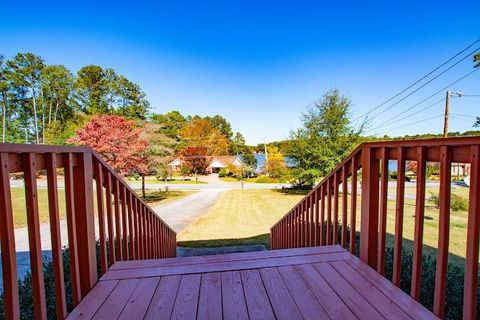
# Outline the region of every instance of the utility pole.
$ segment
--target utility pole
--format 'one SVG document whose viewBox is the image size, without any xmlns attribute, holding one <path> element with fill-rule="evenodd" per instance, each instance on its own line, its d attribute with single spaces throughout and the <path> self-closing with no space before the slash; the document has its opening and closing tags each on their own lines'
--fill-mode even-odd
<svg viewBox="0 0 480 320">
<path fill-rule="evenodd" d="M 448 136 L 448 126 L 449 116 L 450 100 L 451 94 L 449 90 L 447 90 L 446 95 L 445 109 L 444 120 L 444 127 L 443 138 L 447 138 Z"/>
</svg>

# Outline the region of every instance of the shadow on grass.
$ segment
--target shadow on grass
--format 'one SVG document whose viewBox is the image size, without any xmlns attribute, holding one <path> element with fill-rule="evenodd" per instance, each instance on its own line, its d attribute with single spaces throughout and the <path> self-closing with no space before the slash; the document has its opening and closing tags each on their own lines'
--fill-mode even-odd
<svg viewBox="0 0 480 320">
<path fill-rule="evenodd" d="M 308 194 L 311 190 L 312 189 L 307 189 L 289 188 L 282 188 L 280 189 L 272 189 L 276 192 L 284 194 L 293 195 L 304 195 Z"/>
</svg>

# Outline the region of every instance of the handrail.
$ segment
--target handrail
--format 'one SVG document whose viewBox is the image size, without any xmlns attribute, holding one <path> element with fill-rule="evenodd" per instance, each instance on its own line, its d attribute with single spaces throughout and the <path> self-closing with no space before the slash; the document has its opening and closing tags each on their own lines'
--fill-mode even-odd
<svg viewBox="0 0 480 320">
<path fill-rule="evenodd" d="M 172 257 L 176 255 L 176 234 L 128 185 L 94 150 L 84 147 L 10 144 L 0 144 L 0 238 L 2 257 L 5 316 L 8 319 L 20 319 L 20 312 L 14 226 L 14 217 L 10 179 L 10 173 L 23 173 L 25 182 L 26 206 L 34 313 L 35 319 L 47 319 L 47 311 L 43 268 L 38 200 L 37 174 L 39 170 L 46 170 L 49 219 L 52 250 L 52 261 L 55 289 L 56 313 L 58 319 L 67 317 L 66 290 L 64 277 L 61 234 L 66 232 L 60 228 L 60 214 L 58 176 L 58 169 L 63 169 L 68 245 L 68 251 L 71 279 L 71 293 L 74 307 L 91 290 L 101 276 L 116 261 Z M 100 247 L 99 256 L 101 261 L 97 261 L 97 239 Z"/>
<path fill-rule="evenodd" d="M 417 161 L 417 168 L 412 277 L 410 294 L 416 301 L 420 299 L 424 217 L 425 210 L 426 168 L 427 162 L 438 162 L 440 166 L 440 175 L 438 249 L 433 311 L 439 317 L 444 316 L 446 286 L 450 215 L 451 164 L 455 162 L 466 163 L 471 165 L 467 234 L 463 313 L 464 319 L 476 319 L 480 222 L 480 137 L 456 137 L 454 138 L 393 141 L 362 143 L 308 194 L 271 228 L 271 245 L 273 249 L 339 244 L 356 254 L 357 194 L 357 175 L 361 173 L 360 249 L 359 254 L 362 260 L 380 273 L 385 275 L 385 262 L 388 189 L 388 161 L 397 161 L 398 165 L 395 210 L 395 222 L 392 282 L 399 287 L 401 273 L 404 207 L 405 166 L 407 161 Z M 342 201 L 338 204 L 340 192 Z M 350 193 L 350 206 L 347 202 Z"/>
</svg>

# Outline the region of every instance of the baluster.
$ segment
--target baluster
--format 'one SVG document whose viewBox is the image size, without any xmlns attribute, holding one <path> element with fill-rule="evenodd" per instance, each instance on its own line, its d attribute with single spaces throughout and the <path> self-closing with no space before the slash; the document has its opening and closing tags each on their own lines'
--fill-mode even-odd
<svg viewBox="0 0 480 320">
<path fill-rule="evenodd" d="M 99 230 L 100 257 L 101 261 L 101 270 L 102 274 L 106 272 L 108 267 L 107 254 L 106 246 L 105 223 L 105 214 L 103 196 L 103 183 L 104 185 L 103 176 L 102 164 L 98 161 L 96 161 L 94 166 L 95 172 L 96 187 L 98 212 Z"/>
<path fill-rule="evenodd" d="M 395 225 L 394 249 L 393 268 L 393 272 L 392 281 L 396 286 L 400 286 L 401 274 L 402 247 L 403 233 L 404 200 L 405 182 L 405 149 L 400 146 L 397 150 L 397 157 L 398 161 L 397 176 L 396 204 Z"/>
<path fill-rule="evenodd" d="M 379 230 L 378 251 L 378 262 L 377 271 L 384 276 L 385 272 L 385 260 L 386 238 L 387 235 L 386 230 L 387 222 L 388 188 L 388 167 L 389 163 L 388 156 L 388 151 L 385 147 L 381 149 L 381 180 L 380 203 Z"/>
</svg>

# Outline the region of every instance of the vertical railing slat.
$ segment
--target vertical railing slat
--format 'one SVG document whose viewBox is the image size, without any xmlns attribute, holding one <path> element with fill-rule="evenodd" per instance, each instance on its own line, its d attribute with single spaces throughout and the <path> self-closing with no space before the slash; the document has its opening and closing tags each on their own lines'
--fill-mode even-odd
<svg viewBox="0 0 480 320">
<path fill-rule="evenodd" d="M 326 245 L 331 245 L 332 243 L 331 239 L 332 235 L 332 203 L 331 194 L 332 196 L 331 190 L 332 192 L 331 178 L 327 180 L 327 193 L 326 197 L 327 201 L 327 207 L 326 228 L 326 233 L 325 237 L 326 239 Z"/>
<path fill-rule="evenodd" d="M 112 205 L 112 179 L 111 174 L 107 169 L 105 177 L 106 201 L 107 224 L 108 234 L 109 258 L 109 266 L 116 262 L 115 253 L 115 239 L 113 219 Z"/>
<path fill-rule="evenodd" d="M 23 156 L 23 165 L 25 181 L 26 208 L 30 256 L 30 261 L 32 281 L 32 290 L 34 305 L 34 314 L 36 319 L 47 319 L 47 314 L 45 292 L 41 246 L 39 213 L 38 206 L 38 201 L 36 169 L 36 157 L 34 153 L 25 153 Z"/>
<path fill-rule="evenodd" d="M 122 231 L 123 245 L 122 247 L 123 251 L 123 260 L 128 260 L 128 230 L 126 202 L 126 190 L 125 186 L 121 183 L 120 188 L 121 212 L 122 216 Z"/>
<path fill-rule="evenodd" d="M 345 164 L 342 168 L 342 226 L 341 241 L 341 245 L 345 248 L 346 248 L 347 236 L 347 212 L 348 190 L 347 165 Z"/>
<path fill-rule="evenodd" d="M 405 181 L 405 150 L 402 146 L 397 149 L 397 158 L 398 162 L 397 175 L 396 206 L 395 215 L 395 224 L 394 247 L 393 270 L 392 282 L 397 286 L 400 286 L 401 275 L 402 255 L 403 229 L 404 203 Z"/>
<path fill-rule="evenodd" d="M 81 298 L 79 271 L 79 264 L 77 248 L 77 239 L 76 232 L 77 232 L 75 212 L 74 190 L 73 167 L 73 156 L 70 152 L 64 155 L 64 169 L 65 191 L 66 212 L 68 236 L 68 243 L 70 271 L 72 294 L 72 300 L 74 307 L 78 304 Z"/>
<path fill-rule="evenodd" d="M 100 252 L 101 270 L 102 274 L 106 272 L 108 268 L 107 254 L 106 245 L 105 222 L 105 215 L 103 189 L 104 180 L 103 177 L 103 171 L 101 163 L 97 161 L 94 166 L 95 174 L 96 186 L 97 202 L 97 206 L 99 226 L 99 238 Z"/>
<path fill-rule="evenodd" d="M 338 231 L 339 209 L 339 172 L 335 171 L 333 179 L 334 202 L 333 207 L 334 207 L 333 212 L 333 235 L 332 244 L 337 244 L 338 242 Z"/>
<path fill-rule="evenodd" d="M 60 226 L 60 216 L 58 196 L 57 170 L 57 159 L 55 153 L 48 153 L 46 156 L 46 162 L 48 197 L 50 229 L 52 252 L 52 263 L 54 274 L 56 312 L 57 318 L 62 319 L 67 316 L 67 312 L 65 290 L 64 275 L 62 254 Z"/>
<path fill-rule="evenodd" d="M 120 205 L 119 200 L 120 202 L 119 189 L 119 182 L 116 177 L 112 176 L 113 180 L 114 209 L 115 225 L 115 235 L 116 233 L 115 242 L 115 250 L 116 260 L 123 261 L 122 254 L 122 239 L 121 220 Z"/>
<path fill-rule="evenodd" d="M 16 257 L 14 227 L 12 203 L 9 175 L 9 157 L 8 153 L 0 153 L 0 237 L 3 282 L 5 317 L 7 319 L 20 319 L 19 294 L 17 278 L 18 280 Z"/>
<path fill-rule="evenodd" d="M 479 248 L 480 218 L 480 145 L 472 145 L 471 150 L 470 161 L 471 165 L 470 180 L 469 200 L 466 254 L 465 271 L 464 290 L 463 313 L 463 319 L 476 319 L 477 313 L 477 296 L 478 274 Z"/>
<path fill-rule="evenodd" d="M 421 289 L 420 283 L 421 279 L 422 259 L 423 235 L 424 224 L 425 202 L 426 172 L 426 151 L 425 147 L 417 147 L 417 154 L 416 193 L 415 214 L 414 239 L 413 259 L 412 266 L 411 297 L 419 302 Z"/>
<path fill-rule="evenodd" d="M 385 260 L 386 238 L 387 234 L 386 230 L 387 222 L 388 196 L 388 183 L 389 175 L 388 168 L 389 162 L 387 152 L 388 152 L 387 148 L 383 147 L 381 151 L 381 180 L 380 203 L 379 226 L 378 253 L 378 258 L 377 271 L 384 276 L 385 272 Z"/>
<path fill-rule="evenodd" d="M 442 146 L 440 149 L 440 189 L 439 198 L 440 202 L 439 207 L 439 226 L 438 243 L 437 260 L 435 280 L 435 286 L 433 312 L 439 317 L 442 318 L 444 314 L 446 284 L 448 256 L 450 213 L 450 202 L 451 180 L 451 153 L 448 146 Z"/>
<path fill-rule="evenodd" d="M 324 245 L 326 236 L 325 235 L 325 186 L 323 183 L 320 187 L 321 200 L 320 215 L 320 245 Z"/>
<path fill-rule="evenodd" d="M 357 195 L 357 179 L 358 161 L 355 155 L 352 157 L 351 168 L 352 173 L 351 176 L 351 196 L 350 229 L 350 241 L 349 248 L 350 246 L 350 251 L 353 255 L 355 253 L 356 239 L 356 217 Z"/>
<path fill-rule="evenodd" d="M 129 234 L 129 250 L 130 254 L 129 259 L 131 260 L 135 260 L 136 258 L 134 245 L 135 245 L 134 239 L 135 240 L 134 219 L 133 215 L 134 213 L 133 208 L 133 204 L 132 193 L 128 190 L 127 196 L 128 214 Z"/>
<path fill-rule="evenodd" d="M 320 223 L 319 218 L 320 218 L 319 214 L 320 210 L 319 208 L 320 202 L 319 190 L 318 187 L 315 191 L 315 240 L 314 244 L 315 246 L 319 246 L 320 244 L 320 240 L 319 229 Z"/>
<path fill-rule="evenodd" d="M 375 270 L 377 265 L 378 233 L 378 215 L 379 199 L 378 195 L 379 189 L 379 163 L 375 157 L 375 148 L 369 148 L 371 147 L 362 149 L 362 158 L 361 162 L 362 172 L 362 181 L 361 206 L 362 204 L 361 214 L 360 257 L 362 261 L 366 263 Z"/>
</svg>

